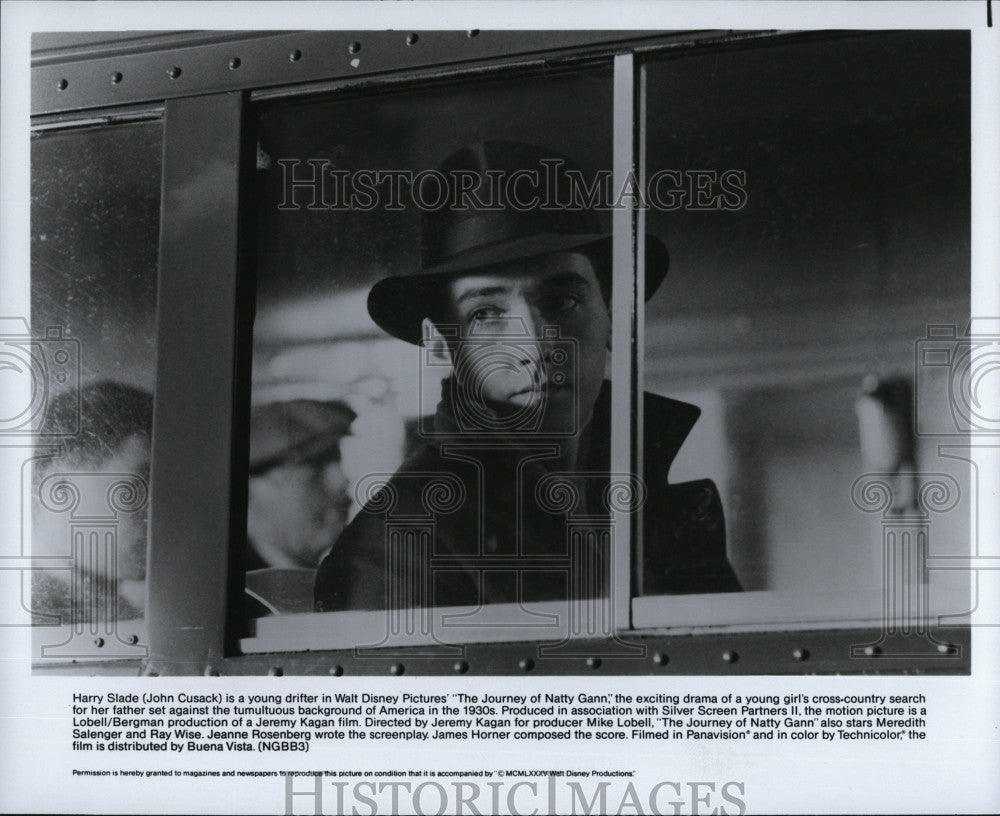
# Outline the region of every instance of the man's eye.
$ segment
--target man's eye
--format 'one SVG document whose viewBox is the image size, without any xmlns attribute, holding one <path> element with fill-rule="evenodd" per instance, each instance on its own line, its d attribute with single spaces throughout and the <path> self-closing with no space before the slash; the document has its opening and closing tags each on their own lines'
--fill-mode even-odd
<svg viewBox="0 0 1000 816">
<path fill-rule="evenodd" d="M 550 312 L 563 312 L 571 310 L 577 307 L 580 303 L 580 299 L 574 295 L 565 295 L 554 297 L 548 301 L 547 305 Z"/>
<path fill-rule="evenodd" d="M 469 313 L 466 319 L 470 322 L 486 320 L 498 318 L 502 316 L 503 312 L 499 307 L 485 306 L 476 309 Z"/>
</svg>

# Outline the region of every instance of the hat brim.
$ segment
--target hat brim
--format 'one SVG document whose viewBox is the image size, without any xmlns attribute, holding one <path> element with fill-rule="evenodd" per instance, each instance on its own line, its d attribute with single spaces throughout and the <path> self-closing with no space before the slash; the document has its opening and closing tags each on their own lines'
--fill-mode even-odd
<svg viewBox="0 0 1000 816">
<path fill-rule="evenodd" d="M 391 335 L 410 343 L 419 344 L 422 339 L 422 323 L 440 304 L 440 290 L 445 283 L 455 276 L 485 270 L 496 265 L 560 251 L 595 248 L 604 243 L 610 252 L 611 236 L 604 234 L 540 234 L 519 239 L 482 245 L 453 257 L 446 263 L 411 273 L 379 280 L 370 290 L 367 302 L 368 312 L 376 324 Z M 647 233 L 645 243 L 645 300 L 649 300 L 663 281 L 669 266 L 669 254 L 665 245 L 657 236 Z"/>
</svg>

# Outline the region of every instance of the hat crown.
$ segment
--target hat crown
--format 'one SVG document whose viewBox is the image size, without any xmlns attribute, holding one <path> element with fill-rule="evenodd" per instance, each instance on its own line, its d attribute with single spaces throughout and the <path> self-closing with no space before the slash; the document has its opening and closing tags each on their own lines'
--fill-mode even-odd
<svg viewBox="0 0 1000 816">
<path fill-rule="evenodd" d="M 466 254 L 504 243 L 524 241 L 544 236 L 598 235 L 602 232 L 595 214 L 574 200 L 574 185 L 593 184 L 570 159 L 554 150 L 522 142 L 494 140 L 467 145 L 448 156 L 433 175 L 423 180 L 424 185 L 437 185 L 437 190 L 425 189 L 420 197 L 425 203 L 441 205 L 424 209 L 421 226 L 421 255 L 423 269 L 431 269 L 457 261 Z"/>
</svg>

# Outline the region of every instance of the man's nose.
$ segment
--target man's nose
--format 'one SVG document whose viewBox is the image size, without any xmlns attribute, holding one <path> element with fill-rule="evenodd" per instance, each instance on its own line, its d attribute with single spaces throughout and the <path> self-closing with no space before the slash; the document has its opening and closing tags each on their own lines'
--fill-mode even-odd
<svg viewBox="0 0 1000 816">
<path fill-rule="evenodd" d="M 551 362 L 552 348 L 552 341 L 546 337 L 545 329 L 548 324 L 542 311 L 524 302 L 511 316 L 516 318 L 517 331 L 525 340 L 517 345 L 521 351 L 519 363 L 540 369 Z"/>
</svg>

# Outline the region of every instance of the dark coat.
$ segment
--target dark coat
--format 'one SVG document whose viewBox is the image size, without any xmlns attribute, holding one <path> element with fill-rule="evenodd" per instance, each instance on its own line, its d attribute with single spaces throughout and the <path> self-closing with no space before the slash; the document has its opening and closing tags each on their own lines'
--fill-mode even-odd
<svg viewBox="0 0 1000 816">
<path fill-rule="evenodd" d="M 610 520 L 608 502 L 610 447 L 610 390 L 607 383 L 595 405 L 582 466 L 573 474 L 553 474 L 543 463 L 554 454 L 551 443 L 491 444 L 457 436 L 424 443 L 372 497 L 342 534 L 319 568 L 314 592 L 317 611 L 434 605 L 439 606 L 564 599 L 572 592 L 584 596 L 605 594 Z M 650 394 L 645 395 L 645 477 L 643 594 L 740 591 L 740 585 L 726 557 L 724 520 L 719 494 L 710 479 L 673 485 L 666 480 L 670 465 L 701 412 L 696 406 Z M 454 421 L 439 408 L 436 426 Z"/>
</svg>

